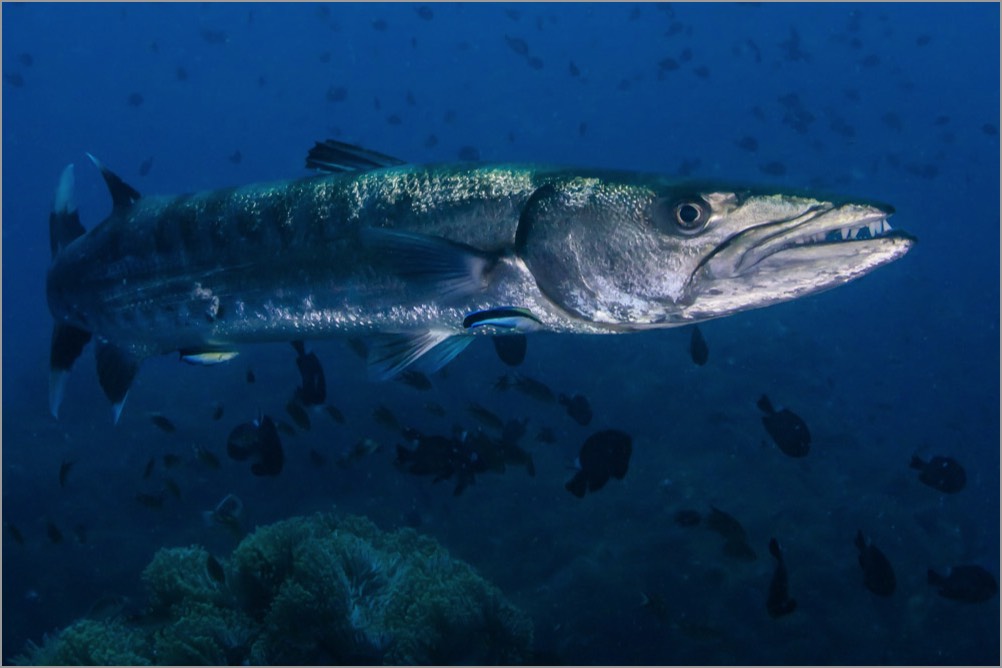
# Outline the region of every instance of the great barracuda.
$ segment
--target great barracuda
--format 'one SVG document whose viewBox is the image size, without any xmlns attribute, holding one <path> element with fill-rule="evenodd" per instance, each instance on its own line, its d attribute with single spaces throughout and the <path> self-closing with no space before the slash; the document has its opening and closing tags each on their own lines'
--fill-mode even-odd
<svg viewBox="0 0 1002 668">
<path fill-rule="evenodd" d="M 454 358 L 476 334 L 497 335 L 540 330 L 575 333 L 617 333 L 685 325 L 797 298 L 844 284 L 906 254 L 915 239 L 888 226 L 889 206 L 784 193 L 772 190 L 682 183 L 657 175 L 525 165 L 414 165 L 354 146 L 331 141 L 315 144 L 306 165 L 322 173 L 307 178 L 168 197 L 144 197 L 90 155 L 111 191 L 113 212 L 89 233 L 81 225 L 73 199 L 73 164 L 63 171 L 50 220 L 52 261 L 47 280 L 48 303 L 55 321 L 51 352 L 50 410 L 57 415 L 67 373 L 91 337 L 95 338 L 99 382 L 113 404 L 116 421 L 142 359 L 176 351 L 188 362 L 211 363 L 233 358 L 240 344 L 370 334 L 369 365 L 376 377 L 392 377 L 413 363 L 432 371 Z"/>
</svg>

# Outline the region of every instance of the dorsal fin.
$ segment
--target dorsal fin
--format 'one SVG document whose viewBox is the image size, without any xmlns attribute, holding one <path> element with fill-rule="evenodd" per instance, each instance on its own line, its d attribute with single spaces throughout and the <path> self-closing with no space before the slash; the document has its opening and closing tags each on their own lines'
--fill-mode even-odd
<svg viewBox="0 0 1002 668">
<path fill-rule="evenodd" d="M 117 212 L 133 204 L 141 198 L 140 193 L 126 183 L 118 176 L 112 172 L 95 157 L 87 152 L 88 157 L 99 170 L 109 189 L 113 202 L 113 210 Z"/>
<path fill-rule="evenodd" d="M 74 167 L 71 163 L 62 172 L 54 200 L 53 209 L 50 215 L 50 243 L 51 255 L 53 259 L 61 249 L 86 232 L 80 222 L 74 198 Z"/>
<path fill-rule="evenodd" d="M 314 147 L 309 151 L 306 161 L 306 167 L 332 173 L 340 173 L 358 171 L 364 171 L 386 167 L 405 164 L 405 161 L 357 146 L 329 139 L 323 142 L 316 142 Z"/>
</svg>

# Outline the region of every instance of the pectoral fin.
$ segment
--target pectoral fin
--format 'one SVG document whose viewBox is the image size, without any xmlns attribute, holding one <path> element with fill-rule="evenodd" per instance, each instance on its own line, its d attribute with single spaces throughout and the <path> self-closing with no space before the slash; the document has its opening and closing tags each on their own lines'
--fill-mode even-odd
<svg viewBox="0 0 1002 668">
<path fill-rule="evenodd" d="M 404 279 L 429 286 L 444 298 L 468 296 L 483 291 L 487 286 L 489 273 L 497 263 L 497 254 L 488 253 L 464 244 L 440 237 L 378 228 L 364 228 L 361 233 L 363 244 L 375 253 L 377 262 L 386 262 L 392 271 Z"/>
</svg>

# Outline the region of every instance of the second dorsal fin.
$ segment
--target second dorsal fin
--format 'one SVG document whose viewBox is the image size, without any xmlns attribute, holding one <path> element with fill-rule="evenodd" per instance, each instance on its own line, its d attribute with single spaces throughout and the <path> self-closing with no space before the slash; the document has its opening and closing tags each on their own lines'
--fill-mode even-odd
<svg viewBox="0 0 1002 668">
<path fill-rule="evenodd" d="M 118 176 L 112 172 L 102 163 L 95 157 L 87 152 L 88 157 L 99 170 L 109 189 L 113 203 L 113 210 L 117 212 L 132 205 L 141 198 L 140 193 L 132 187 L 127 184 Z"/>
<path fill-rule="evenodd" d="M 403 160 L 357 146 L 329 139 L 322 142 L 317 142 L 307 155 L 306 164 L 307 168 L 333 173 L 339 173 L 368 170 L 405 164 Z"/>
</svg>

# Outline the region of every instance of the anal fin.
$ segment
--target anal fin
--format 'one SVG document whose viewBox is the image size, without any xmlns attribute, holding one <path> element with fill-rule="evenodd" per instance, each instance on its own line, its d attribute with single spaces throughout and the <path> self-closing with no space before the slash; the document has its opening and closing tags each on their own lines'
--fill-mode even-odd
<svg viewBox="0 0 1002 668">
<path fill-rule="evenodd" d="M 469 335 L 457 335 L 447 330 L 423 330 L 416 332 L 393 334 L 381 334 L 373 338 L 368 348 L 368 363 L 370 376 L 379 380 L 389 380 L 413 364 L 427 373 L 433 373 L 449 362 L 470 344 L 473 337 Z"/>
<path fill-rule="evenodd" d="M 117 423 L 132 383 L 138 371 L 140 360 L 138 356 L 126 349 L 106 341 L 99 341 L 97 345 L 96 356 L 99 381 L 106 395 L 113 404 L 113 422 Z"/>
</svg>

